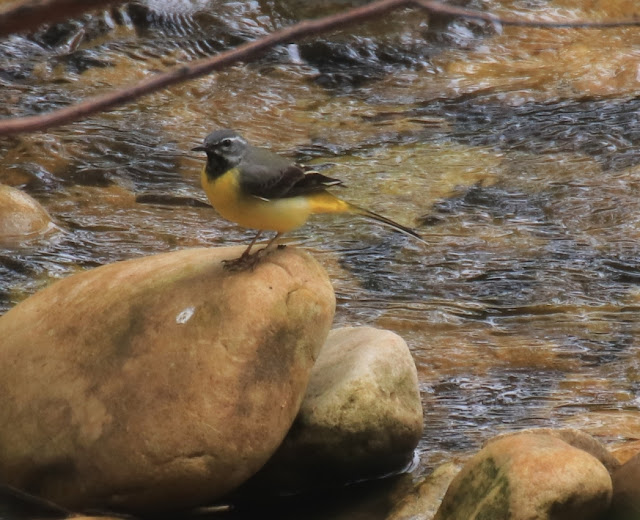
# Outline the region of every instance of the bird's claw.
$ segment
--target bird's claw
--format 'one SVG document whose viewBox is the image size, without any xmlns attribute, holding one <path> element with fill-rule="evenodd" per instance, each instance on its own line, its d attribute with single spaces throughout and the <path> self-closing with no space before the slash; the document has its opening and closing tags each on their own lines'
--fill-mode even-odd
<svg viewBox="0 0 640 520">
<path fill-rule="evenodd" d="M 265 257 L 269 252 L 273 251 L 273 248 L 265 247 L 252 254 L 244 252 L 239 258 L 227 260 L 222 260 L 223 268 L 228 271 L 236 272 L 248 270 L 253 270 L 263 257 Z M 286 247 L 286 245 L 278 245 L 276 249 L 282 249 Z"/>
<path fill-rule="evenodd" d="M 222 260 L 223 268 L 228 271 L 236 272 L 248 270 L 253 270 L 257 264 L 260 259 L 259 251 L 253 254 L 244 254 L 237 258 L 233 259 L 226 260 Z"/>
</svg>

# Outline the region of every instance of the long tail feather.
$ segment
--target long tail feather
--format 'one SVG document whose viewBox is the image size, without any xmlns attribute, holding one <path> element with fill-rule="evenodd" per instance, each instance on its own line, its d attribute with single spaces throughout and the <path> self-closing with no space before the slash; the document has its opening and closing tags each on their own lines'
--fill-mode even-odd
<svg viewBox="0 0 640 520">
<path fill-rule="evenodd" d="M 378 222 L 409 236 L 425 244 L 429 244 L 413 229 L 402 225 L 388 218 L 368 210 L 352 204 L 349 204 L 351 212 Z"/>
<path fill-rule="evenodd" d="M 359 215 L 378 222 L 409 236 L 425 244 L 429 245 L 416 231 L 408 227 L 402 225 L 388 218 L 343 200 L 339 198 L 327 191 L 321 191 L 310 195 L 307 198 L 311 207 L 311 213 L 349 213 Z"/>
</svg>

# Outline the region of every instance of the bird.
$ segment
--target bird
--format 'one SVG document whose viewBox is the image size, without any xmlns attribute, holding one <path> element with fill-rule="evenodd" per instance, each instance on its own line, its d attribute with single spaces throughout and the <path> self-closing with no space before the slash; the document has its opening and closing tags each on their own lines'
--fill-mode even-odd
<svg viewBox="0 0 640 520">
<path fill-rule="evenodd" d="M 201 173 L 201 184 L 212 206 L 224 218 L 245 228 L 256 229 L 257 233 L 239 258 L 224 263 L 228 269 L 237 270 L 254 266 L 258 260 L 282 234 L 303 226 L 312 214 L 329 213 L 344 213 L 357 215 L 373 220 L 426 243 L 416 231 L 383 216 L 346 201 L 329 192 L 328 188 L 345 185 L 341 180 L 326 176 L 308 167 L 301 165 L 268 150 L 251 144 L 241 135 L 232 129 L 218 129 L 207 135 L 202 145 L 191 148 L 195 152 L 206 152 L 207 159 Z M 265 248 L 251 255 L 251 249 L 264 231 L 275 231 L 276 235 L 270 240 Z"/>
</svg>

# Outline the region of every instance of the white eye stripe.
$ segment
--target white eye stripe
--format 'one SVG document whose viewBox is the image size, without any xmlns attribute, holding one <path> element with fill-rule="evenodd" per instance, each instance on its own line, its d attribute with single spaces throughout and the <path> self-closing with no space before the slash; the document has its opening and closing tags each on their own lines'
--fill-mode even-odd
<svg viewBox="0 0 640 520">
<path fill-rule="evenodd" d="M 242 144 L 246 144 L 247 143 L 245 139 L 240 136 L 229 136 L 231 137 L 226 137 L 220 140 L 218 144 L 222 144 L 230 141 L 233 142 L 238 142 Z"/>
</svg>

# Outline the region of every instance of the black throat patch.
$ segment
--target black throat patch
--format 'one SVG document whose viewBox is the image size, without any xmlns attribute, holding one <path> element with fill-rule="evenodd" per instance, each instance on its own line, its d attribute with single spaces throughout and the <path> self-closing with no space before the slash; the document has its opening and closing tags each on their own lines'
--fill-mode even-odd
<svg viewBox="0 0 640 520">
<path fill-rule="evenodd" d="M 232 167 L 230 163 L 225 159 L 216 154 L 207 151 L 207 162 L 205 170 L 206 174 L 209 179 L 213 180 L 219 177 L 228 171 Z"/>
</svg>

